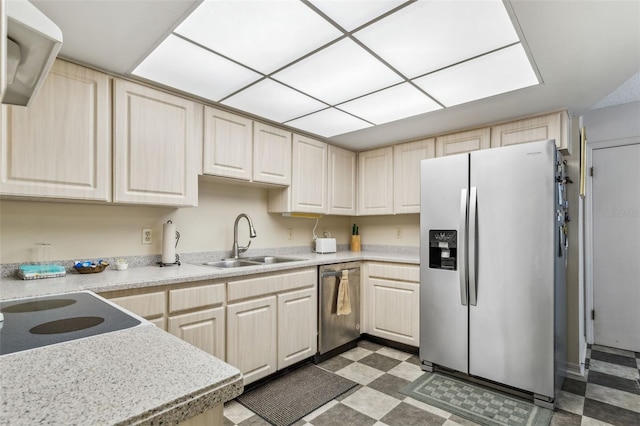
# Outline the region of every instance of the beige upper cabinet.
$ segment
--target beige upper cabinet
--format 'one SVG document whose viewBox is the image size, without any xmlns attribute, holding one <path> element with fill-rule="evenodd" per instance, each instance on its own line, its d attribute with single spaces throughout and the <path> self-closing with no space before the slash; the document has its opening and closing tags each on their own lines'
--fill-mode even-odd
<svg viewBox="0 0 640 426">
<path fill-rule="evenodd" d="M 258 122 L 254 122 L 253 133 L 253 181 L 258 182 L 287 186 L 291 184 L 291 174 L 292 136 L 291 132 Z"/>
<path fill-rule="evenodd" d="M 435 139 L 431 138 L 423 140 L 395 145 L 393 154 L 394 162 L 394 210 L 396 214 L 407 213 L 420 213 L 420 198 L 421 164 L 421 160 L 435 157 Z"/>
<path fill-rule="evenodd" d="M 293 135 L 292 162 L 292 179 L 291 186 L 283 189 L 273 189 L 269 191 L 269 212 L 294 212 L 327 214 L 327 155 L 328 147 L 326 143 L 295 134 Z"/>
<path fill-rule="evenodd" d="M 63 61 L 57 60 L 37 96 L 29 108 L 2 106 L 2 151 L 0 191 L 4 195 L 103 201 L 111 201 L 111 132 L 110 119 L 111 107 L 108 75 Z"/>
<path fill-rule="evenodd" d="M 387 147 L 358 153 L 358 204 L 357 215 L 393 214 L 394 210 L 393 179 L 393 147 Z"/>
<path fill-rule="evenodd" d="M 197 138 L 202 136 L 202 106 L 192 101 L 144 86 L 123 80 L 115 80 L 114 95 L 114 201 L 125 203 L 179 206 L 197 206 L 197 178 L 200 168 L 197 161 L 202 145 Z"/>
<path fill-rule="evenodd" d="M 557 148 L 567 150 L 570 143 L 568 135 L 568 116 L 566 111 L 563 111 L 493 126 L 491 129 L 491 147 L 498 147 L 537 141 L 554 139 L 556 143 Z"/>
<path fill-rule="evenodd" d="M 328 214 L 337 215 L 356 215 L 356 183 L 357 157 L 355 152 L 329 145 L 328 152 Z"/>
<path fill-rule="evenodd" d="M 487 149 L 491 147 L 490 128 L 482 128 L 436 137 L 436 157 L 472 152 L 471 151 L 483 149 Z"/>
<path fill-rule="evenodd" d="M 213 175 L 251 181 L 252 177 L 253 139 L 253 121 L 247 118 L 207 106 L 205 106 L 204 113 L 203 174 Z"/>
</svg>

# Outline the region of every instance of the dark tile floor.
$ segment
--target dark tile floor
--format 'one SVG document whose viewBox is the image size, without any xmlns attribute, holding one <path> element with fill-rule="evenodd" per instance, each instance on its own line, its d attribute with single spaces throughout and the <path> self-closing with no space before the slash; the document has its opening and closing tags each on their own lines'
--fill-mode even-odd
<svg viewBox="0 0 640 426">
<path fill-rule="evenodd" d="M 442 425 L 451 426 L 476 424 L 448 412 L 428 405 L 399 393 L 400 389 L 423 374 L 417 356 L 362 340 L 357 347 L 323 363 L 319 366 L 360 384 L 347 393 L 331 401 L 299 421 L 295 425 L 333 426 L 340 425 L 358 426 L 371 425 L 381 426 Z M 588 350 L 587 369 L 584 377 L 572 376 L 566 379 L 552 419 L 552 425 L 640 425 L 640 353 L 594 346 Z M 234 400 L 224 405 L 225 425 L 269 425 L 265 421 Z"/>
</svg>

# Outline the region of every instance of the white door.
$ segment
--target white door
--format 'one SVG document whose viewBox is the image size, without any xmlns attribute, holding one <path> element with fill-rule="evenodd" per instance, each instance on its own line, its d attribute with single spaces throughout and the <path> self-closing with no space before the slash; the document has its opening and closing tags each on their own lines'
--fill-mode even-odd
<svg viewBox="0 0 640 426">
<path fill-rule="evenodd" d="M 595 316 L 594 327 L 594 338 L 596 344 L 635 351 L 640 351 L 640 334 L 638 327 L 640 320 L 640 144 L 629 145 L 593 150 L 592 161 L 594 172 L 592 183 L 593 194 L 593 283 Z"/>
</svg>

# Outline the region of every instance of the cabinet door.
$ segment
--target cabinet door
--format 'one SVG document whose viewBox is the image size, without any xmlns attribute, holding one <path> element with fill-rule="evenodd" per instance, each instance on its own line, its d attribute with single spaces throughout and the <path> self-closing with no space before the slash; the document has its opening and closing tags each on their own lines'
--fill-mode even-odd
<svg viewBox="0 0 640 426">
<path fill-rule="evenodd" d="M 328 147 L 326 143 L 294 134 L 293 141 L 292 181 L 290 187 L 269 190 L 269 198 L 268 211 L 273 213 L 294 212 L 327 214 L 327 151 Z"/>
<path fill-rule="evenodd" d="M 114 183 L 115 189 L 114 202 L 177 206 L 197 206 L 197 176 L 199 168 L 196 163 L 198 126 L 201 126 L 202 114 L 201 106 L 191 101 L 140 85 L 116 79 L 114 90 L 115 107 L 114 112 L 114 154 L 115 170 Z"/>
<path fill-rule="evenodd" d="M 420 213 L 420 190 L 421 174 L 420 165 L 422 160 L 435 157 L 435 138 L 422 140 L 398 145 L 395 145 L 393 154 L 394 162 L 394 211 L 396 214 L 401 213 Z"/>
<path fill-rule="evenodd" d="M 316 352 L 317 346 L 317 312 L 316 291 L 315 287 L 309 289 L 293 292 L 278 295 L 278 369 L 282 369 L 288 366 L 313 356 Z"/>
<path fill-rule="evenodd" d="M 516 121 L 491 127 L 491 147 L 498 147 L 537 141 L 554 139 L 558 149 L 567 149 L 567 137 L 565 137 L 563 130 L 563 114 L 566 115 L 566 112 L 555 113 Z"/>
<path fill-rule="evenodd" d="M 225 314 L 224 307 L 216 308 L 168 317 L 168 332 L 214 356 L 225 361 Z"/>
<path fill-rule="evenodd" d="M 356 215 L 356 153 L 330 145 L 328 151 L 328 214 L 339 215 Z"/>
<path fill-rule="evenodd" d="M 57 59 L 40 92 L 28 108 L 2 106 L 2 149 L 0 193 L 10 195 L 107 201 L 111 201 L 111 142 L 109 77 L 104 74 Z"/>
<path fill-rule="evenodd" d="M 369 311 L 369 333 L 376 336 L 418 347 L 419 343 L 419 283 L 411 283 L 378 278 L 369 278 L 368 283 Z"/>
<path fill-rule="evenodd" d="M 253 150 L 253 180 L 256 182 L 269 183 L 287 186 L 291 184 L 291 157 L 292 153 L 291 132 L 257 122 L 255 122 L 254 127 Z"/>
<path fill-rule="evenodd" d="M 245 385 L 273 373 L 277 370 L 277 310 L 276 295 L 265 298 L 227 305 L 227 362 L 236 367 L 243 373 Z"/>
<path fill-rule="evenodd" d="M 252 154 L 253 123 L 250 119 L 206 106 L 204 110 L 204 130 L 203 173 L 207 174 L 233 178 L 250 181 L 252 177 Z"/>
<path fill-rule="evenodd" d="M 358 153 L 358 215 L 393 214 L 393 147 L 387 147 L 364 152 Z"/>
<path fill-rule="evenodd" d="M 475 150 L 491 148 L 490 137 L 490 128 L 483 128 L 437 137 L 436 140 L 436 157 L 470 152 Z"/>
<path fill-rule="evenodd" d="M 293 146 L 293 174 L 291 187 L 292 195 L 292 211 L 325 214 L 327 211 L 327 156 L 328 144 L 298 135 L 294 135 Z"/>
<path fill-rule="evenodd" d="M 149 293 L 111 298 L 108 300 L 148 320 L 161 329 L 166 330 L 165 322 L 166 304 L 166 296 L 165 292 L 152 292 L 154 293 Z"/>
</svg>

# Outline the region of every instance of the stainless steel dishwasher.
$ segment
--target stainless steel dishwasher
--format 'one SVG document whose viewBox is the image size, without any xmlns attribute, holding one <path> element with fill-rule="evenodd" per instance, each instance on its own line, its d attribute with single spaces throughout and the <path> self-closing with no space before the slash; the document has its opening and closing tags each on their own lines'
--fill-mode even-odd
<svg viewBox="0 0 640 426">
<path fill-rule="evenodd" d="M 319 326 L 318 335 L 318 354 L 315 361 L 320 361 L 355 346 L 360 334 L 360 264 L 356 262 L 319 266 L 318 303 Z M 337 315 L 337 302 L 339 285 L 343 270 L 348 270 L 349 290 L 351 309 L 351 313 L 347 315 Z"/>
</svg>

